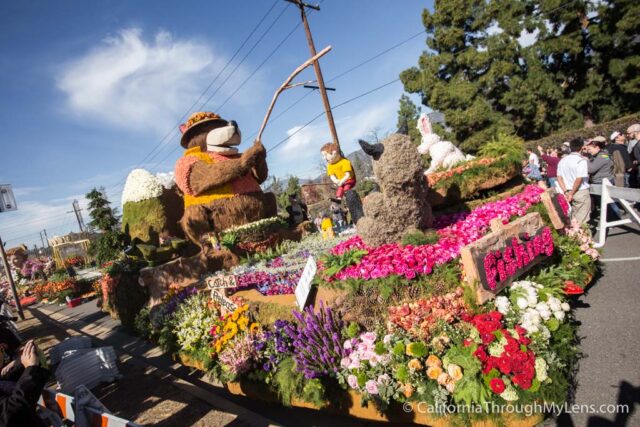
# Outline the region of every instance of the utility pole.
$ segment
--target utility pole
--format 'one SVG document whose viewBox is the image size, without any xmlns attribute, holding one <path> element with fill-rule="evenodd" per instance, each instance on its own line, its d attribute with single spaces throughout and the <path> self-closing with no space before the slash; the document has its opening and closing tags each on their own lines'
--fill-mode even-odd
<svg viewBox="0 0 640 427">
<path fill-rule="evenodd" d="M 47 248 L 50 248 L 50 246 L 47 233 L 46 229 L 43 229 L 42 232 L 44 235 L 46 243 Z"/>
<path fill-rule="evenodd" d="M 42 231 L 40 231 L 39 235 L 40 233 L 40 236 L 43 250 L 44 249 L 46 248 L 44 241 L 44 238 L 42 234 Z"/>
<path fill-rule="evenodd" d="M 80 230 L 80 232 L 84 232 L 86 229 L 81 213 L 82 209 L 80 209 L 79 204 L 77 200 L 74 200 L 72 205 L 73 207 L 73 211 L 69 211 L 66 213 L 75 213 L 78 223 Z"/>
<path fill-rule="evenodd" d="M 316 59 L 313 64 L 319 89 L 323 103 L 333 141 L 335 143 L 340 147 L 339 141 L 333 117 L 330 103 L 327 95 L 323 77 L 319 63 Z M 316 50 L 306 15 L 305 8 L 310 8 L 319 11 L 320 9 L 319 5 L 313 5 L 307 4 L 299 0 L 284 0 L 296 5 L 300 9 L 301 17 L 305 30 L 310 52 L 312 57 L 316 55 Z"/>
</svg>

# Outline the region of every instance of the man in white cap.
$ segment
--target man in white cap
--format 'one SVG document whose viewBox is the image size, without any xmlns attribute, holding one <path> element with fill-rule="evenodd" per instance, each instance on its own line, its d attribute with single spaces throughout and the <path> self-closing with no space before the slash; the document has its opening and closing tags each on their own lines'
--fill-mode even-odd
<svg viewBox="0 0 640 427">
<path fill-rule="evenodd" d="M 610 137 L 611 143 L 607 146 L 607 150 L 611 156 L 614 163 L 615 185 L 622 187 L 629 187 L 629 182 L 630 174 L 633 168 L 633 164 L 625 143 L 626 141 L 625 135 L 618 131 L 614 131 Z"/>
</svg>

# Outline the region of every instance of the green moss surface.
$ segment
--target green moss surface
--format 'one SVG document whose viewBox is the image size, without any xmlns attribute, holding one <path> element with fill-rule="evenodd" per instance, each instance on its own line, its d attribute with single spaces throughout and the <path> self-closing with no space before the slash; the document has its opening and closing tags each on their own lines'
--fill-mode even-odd
<svg viewBox="0 0 640 427">
<path fill-rule="evenodd" d="M 123 207 L 122 225 L 124 233 L 128 233 L 131 239 L 138 238 L 147 243 L 154 245 L 159 245 L 159 236 L 163 230 L 167 228 L 167 217 L 164 207 L 159 199 L 150 199 L 138 202 L 126 202 Z"/>
</svg>

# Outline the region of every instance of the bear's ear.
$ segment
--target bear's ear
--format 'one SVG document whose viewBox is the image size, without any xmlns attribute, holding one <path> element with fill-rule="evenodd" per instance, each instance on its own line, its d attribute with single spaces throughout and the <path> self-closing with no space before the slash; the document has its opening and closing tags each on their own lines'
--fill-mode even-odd
<svg viewBox="0 0 640 427">
<path fill-rule="evenodd" d="M 181 124 L 179 127 L 179 129 L 182 135 L 183 134 L 186 132 L 187 128 L 186 124 Z"/>
</svg>

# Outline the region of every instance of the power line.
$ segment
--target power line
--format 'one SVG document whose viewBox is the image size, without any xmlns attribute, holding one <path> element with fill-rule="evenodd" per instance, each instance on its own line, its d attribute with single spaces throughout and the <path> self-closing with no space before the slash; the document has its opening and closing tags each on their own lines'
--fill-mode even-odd
<svg viewBox="0 0 640 427">
<path fill-rule="evenodd" d="M 283 15 L 286 10 L 288 6 L 287 4 L 281 11 L 280 13 L 268 28 L 264 32 L 258 40 L 245 55 L 242 59 L 227 76 L 218 88 L 202 103 L 200 107 L 201 109 L 212 100 L 212 99 L 218 92 L 226 83 L 239 67 L 253 51 L 264 38 L 266 35 Z M 262 65 L 262 64 L 252 73 L 253 76 Z M 228 99 L 227 100 L 231 98 L 235 95 L 235 91 Z M 240 87 L 244 86 L 244 81 L 243 83 Z M 215 111 L 219 111 L 219 109 L 215 109 Z"/>
<path fill-rule="evenodd" d="M 425 33 L 425 29 L 418 32 L 362 61 L 327 80 L 328 83 L 339 79 L 361 67 L 377 59 L 407 43 Z M 269 122 L 274 122 L 285 114 L 298 104 L 313 92 L 308 92 L 290 105 L 284 110 L 272 118 Z M 298 23 L 290 32 L 271 53 L 267 58 L 268 59 L 279 49 L 286 39 L 291 36 L 300 25 Z M 171 155 L 177 151 L 180 147 L 176 146 L 172 151 L 167 153 L 160 161 L 153 166 L 154 168 L 159 166 Z M 249 137 L 244 139 L 243 143 L 252 138 L 257 134 L 257 130 Z M 114 193 L 115 196 L 122 194 L 122 190 Z M 266 59 L 256 70 L 266 62 Z M 233 93 L 236 94 L 239 88 Z M 224 80 L 221 85 L 225 84 Z"/>
<path fill-rule="evenodd" d="M 164 136 L 160 141 L 145 157 L 141 162 L 136 165 L 136 168 L 140 167 L 146 163 L 148 163 L 159 154 L 168 139 L 178 128 L 184 119 L 188 116 L 191 111 L 205 95 L 213 85 L 224 72 L 250 39 L 255 33 L 278 3 L 278 0 L 275 0 L 271 6 L 236 50 L 232 56 L 221 70 L 216 75 L 193 103 L 187 108 L 178 121 Z M 125 183 L 127 175 L 114 186 L 117 187 Z M 261 37 L 259 41 L 265 36 L 266 32 Z M 279 15 L 274 22 L 274 23 L 279 19 Z M 273 22 L 269 28 L 269 29 L 273 26 Z M 219 88 L 218 89 L 213 93 L 216 93 Z"/>
<path fill-rule="evenodd" d="M 301 23 L 298 23 L 278 44 L 258 66 L 235 90 L 226 100 L 215 109 L 215 111 L 219 111 L 230 99 L 234 97 L 237 93 L 273 55 L 277 52 L 291 35 L 300 27 Z M 163 163 L 181 147 L 177 146 L 165 155 L 159 162 L 155 163 L 151 169 L 154 169 Z M 286 9 L 287 5 L 283 10 L 279 16 L 283 14 Z M 205 103 L 206 103 L 210 100 L 208 99 Z"/>
<path fill-rule="evenodd" d="M 401 80 L 397 77 L 396 79 L 376 87 L 363 93 L 348 99 L 340 103 L 333 106 L 334 110 L 363 97 L 375 92 Z M 273 146 L 268 149 L 267 152 L 271 152 L 288 140 L 296 134 L 301 131 L 312 123 L 324 114 L 324 111 L 315 116 L 310 120 L 302 126 L 297 129 L 285 138 Z"/>
<path fill-rule="evenodd" d="M 30 234 L 26 234 L 19 236 L 15 237 L 11 237 L 8 239 L 2 239 L 6 242 L 14 241 L 18 241 L 22 240 L 26 238 L 39 236 L 41 234 L 39 233 L 28 233 Z M 63 224 L 55 227 L 50 228 L 46 228 L 49 233 L 53 230 L 57 230 L 62 229 L 68 227 L 69 223 L 69 220 L 66 220 Z"/>
<path fill-rule="evenodd" d="M 334 81 L 348 74 L 364 65 L 373 61 L 378 58 L 403 45 L 421 35 L 427 32 L 423 30 L 403 40 L 365 60 L 355 65 L 333 77 L 327 80 L 327 83 Z M 274 122 L 312 93 L 312 91 L 308 91 L 302 96 L 277 115 L 270 119 L 270 123 Z M 257 129 L 254 133 L 243 141 L 244 142 L 251 139 L 258 133 Z"/>
<path fill-rule="evenodd" d="M 237 93 L 260 69 L 267 62 L 295 31 L 299 28 L 301 24 L 300 23 L 294 27 L 280 42 L 272 51 L 258 66 L 236 89 L 232 94 L 227 97 L 222 103 L 215 108 L 215 111 L 219 111 L 228 101 L 234 97 Z"/>
<path fill-rule="evenodd" d="M 217 80 L 221 76 L 259 27 L 279 1 L 275 0 L 271 7 L 256 26 L 255 26 L 253 31 L 247 37 L 231 58 L 208 86 L 193 104 L 186 111 L 178 122 L 173 128 L 170 134 L 176 133 L 178 128 L 181 123 L 204 96 Z M 227 75 L 223 81 L 197 109 L 200 110 L 213 98 L 246 59 L 255 48 L 264 38 L 277 22 L 283 14 L 286 8 L 285 7 L 258 39 L 245 55 Z M 150 158 L 147 163 L 149 163 L 162 151 L 160 150 Z"/>
</svg>

